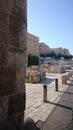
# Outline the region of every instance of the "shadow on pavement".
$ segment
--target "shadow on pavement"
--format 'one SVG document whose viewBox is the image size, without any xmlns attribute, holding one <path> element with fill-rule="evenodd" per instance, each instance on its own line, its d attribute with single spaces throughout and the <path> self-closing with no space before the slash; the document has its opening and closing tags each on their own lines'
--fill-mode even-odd
<svg viewBox="0 0 73 130">
<path fill-rule="evenodd" d="M 68 83 L 66 84 L 70 86 L 68 87 L 72 87 L 73 85 L 72 83 Z"/>
<path fill-rule="evenodd" d="M 45 121 L 43 126 L 42 129 L 43 130 L 73 130 L 73 89 L 72 85 L 73 87 L 72 83 L 70 83 L 67 89 L 65 90 L 67 91 L 60 91 L 60 90 L 58 91 L 63 93 L 63 94 L 60 99 L 58 103 L 55 103 L 55 100 L 54 102 L 50 101 L 47 101 L 46 104 L 56 105 L 55 106 L 55 108 L 54 109 L 48 117 L 46 121 Z M 72 81 L 73 83 L 73 80 Z"/>
<path fill-rule="evenodd" d="M 63 105 L 61 104 L 48 101 L 45 103 L 48 103 L 56 106 L 65 108 L 66 109 L 72 110 L 72 108 L 68 106 Z"/>
<path fill-rule="evenodd" d="M 59 92 L 67 94 L 73 94 L 72 92 L 62 91 L 57 91 Z"/>
<path fill-rule="evenodd" d="M 39 83 L 44 84 L 49 84 L 54 81 L 54 79 L 48 78 L 47 78 L 43 80 Z"/>
</svg>

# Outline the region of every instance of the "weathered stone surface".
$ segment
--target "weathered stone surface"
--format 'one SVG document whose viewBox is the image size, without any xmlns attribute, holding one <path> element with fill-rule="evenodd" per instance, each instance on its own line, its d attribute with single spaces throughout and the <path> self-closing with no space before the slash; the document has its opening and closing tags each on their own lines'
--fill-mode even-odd
<svg viewBox="0 0 73 130">
<path fill-rule="evenodd" d="M 27 67 L 25 82 L 26 80 L 26 84 L 27 82 L 32 83 L 37 83 L 46 78 L 46 74 L 45 71 L 44 71 L 37 66 L 32 66 L 28 68 Z"/>
<path fill-rule="evenodd" d="M 0 44 L 0 65 L 4 65 L 6 63 L 7 53 L 7 48 L 8 47 L 4 46 L 4 44 Z"/>
<path fill-rule="evenodd" d="M 24 54 L 22 49 L 19 50 L 15 50 L 16 52 L 17 53 L 9 52 L 8 55 L 8 60 L 6 61 L 7 65 L 12 66 L 18 66 L 16 67 L 24 66 L 24 70 L 26 66 L 25 62 L 26 64 L 26 59 L 24 59 L 24 57 L 26 53 L 25 51 Z M 19 52 L 21 53 L 18 53 Z"/>
<path fill-rule="evenodd" d="M 1 32 L 6 32 L 7 30 L 8 25 L 7 20 L 7 12 L 3 11 L 5 10 L 0 9 L 0 26 L 2 26 L 2 28 L 0 30 L 1 33 L 4 34 Z M 3 37 L 0 37 L 1 40 Z M 3 40 L 5 40 L 4 38 Z M 3 34 L 3 36 L 4 36 L 4 35 Z"/>
<path fill-rule="evenodd" d="M 4 97 L 0 97 L 0 122 L 6 120 L 7 120 L 8 116 L 7 118 L 8 114 L 8 99 L 10 99 L 6 96 Z M 1 90 L 0 89 L 0 91 L 1 91 Z M 0 130 L 1 130 L 1 129 L 0 128 Z"/>
<path fill-rule="evenodd" d="M 69 73 L 69 77 L 72 77 L 73 71 L 72 71 L 70 72 Z"/>
<path fill-rule="evenodd" d="M 0 67 L 0 95 L 5 95 L 15 93 L 15 92 L 16 86 L 15 88 L 16 80 L 16 69 L 15 68 L 5 67 Z"/>
<path fill-rule="evenodd" d="M 57 65 L 52 65 L 49 70 L 48 72 L 55 73 L 64 73 L 65 71 L 64 67 Z"/>
<path fill-rule="evenodd" d="M 39 57 L 39 37 L 37 37 L 37 36 L 27 32 L 27 56 L 28 54 Z"/>
<path fill-rule="evenodd" d="M 47 68 L 46 69 L 50 68 L 50 65 L 46 64 L 43 64 L 42 63 L 41 68 L 45 68 L 43 69 Z"/>
<path fill-rule="evenodd" d="M 9 17 L 9 31 L 10 35 L 9 33 L 10 37 L 10 41 L 11 45 L 18 46 L 18 42 L 19 28 L 18 18 L 15 13 L 15 12 L 10 16 Z"/>
<path fill-rule="evenodd" d="M 26 68 L 24 64 L 22 65 L 24 66 L 20 66 L 17 72 L 16 84 L 17 88 L 17 93 L 21 93 L 19 94 L 24 93 L 25 89 L 25 79 L 26 71 L 25 73 Z"/>
<path fill-rule="evenodd" d="M 24 111 L 25 107 L 25 94 L 17 94 L 13 96 L 10 96 L 9 98 L 9 102 L 8 115 L 10 117 L 13 115 L 17 114 L 15 113 L 20 113 Z"/>
<path fill-rule="evenodd" d="M 32 70 L 39 70 L 38 66 L 33 66 L 35 65 L 32 66 L 27 69 Z"/>
<path fill-rule="evenodd" d="M 62 66 L 54 64 L 52 65 L 44 64 L 42 65 L 41 66 L 41 70 L 42 70 L 48 73 L 64 73 L 65 72 L 65 68 Z"/>
<path fill-rule="evenodd" d="M 67 84 L 67 75 L 63 75 L 62 78 L 62 84 Z"/>
<path fill-rule="evenodd" d="M 36 83 L 40 82 L 40 76 L 36 75 L 38 76 L 32 76 L 31 79 L 31 83 Z"/>
<path fill-rule="evenodd" d="M 23 130 L 23 125 L 24 113 L 20 113 L 22 114 L 16 115 L 8 119 L 6 120 L 8 121 L 3 120 L 5 121 L 0 122 L 0 130 Z"/>
<path fill-rule="evenodd" d="M 24 52 L 24 50 L 19 48 L 19 47 L 10 46 L 9 51 L 10 53 L 15 54 L 20 54 L 18 53 L 23 54 Z"/>
<path fill-rule="evenodd" d="M 24 108 L 25 110 L 25 95 L 26 97 L 25 90 L 25 82 L 26 64 L 26 58 L 27 34 L 27 0 L 0 0 L 0 130 L 23 130 Z"/>
<path fill-rule="evenodd" d="M 64 65 L 64 68 L 67 69 L 71 70 L 71 65 Z"/>
<path fill-rule="evenodd" d="M 3 7 L 3 3 L 2 0 L 0 2 L 0 6 Z"/>
</svg>

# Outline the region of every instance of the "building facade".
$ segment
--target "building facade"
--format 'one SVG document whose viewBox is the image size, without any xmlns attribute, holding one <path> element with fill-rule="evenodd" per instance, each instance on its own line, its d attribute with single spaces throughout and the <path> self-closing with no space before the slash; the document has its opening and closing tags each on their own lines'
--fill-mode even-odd
<svg viewBox="0 0 73 130">
<path fill-rule="evenodd" d="M 32 34 L 28 33 L 27 34 L 27 56 L 29 54 L 34 56 L 38 56 L 39 58 L 39 37 L 36 36 Z"/>
</svg>

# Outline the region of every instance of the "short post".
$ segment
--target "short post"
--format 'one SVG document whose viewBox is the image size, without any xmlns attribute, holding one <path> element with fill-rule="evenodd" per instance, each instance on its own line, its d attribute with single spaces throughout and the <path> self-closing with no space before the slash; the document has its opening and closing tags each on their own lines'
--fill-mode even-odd
<svg viewBox="0 0 73 130">
<path fill-rule="evenodd" d="M 43 102 L 47 102 L 47 85 L 43 85 Z"/>
<path fill-rule="evenodd" d="M 55 88 L 57 92 L 58 90 L 58 79 L 55 79 Z"/>
</svg>

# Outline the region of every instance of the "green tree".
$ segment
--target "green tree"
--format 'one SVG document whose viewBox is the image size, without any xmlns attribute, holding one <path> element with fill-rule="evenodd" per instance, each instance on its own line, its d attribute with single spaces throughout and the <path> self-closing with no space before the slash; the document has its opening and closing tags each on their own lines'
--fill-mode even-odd
<svg viewBox="0 0 73 130">
<path fill-rule="evenodd" d="M 30 55 L 29 53 L 28 56 L 28 67 L 34 65 L 39 65 L 39 57 Z"/>
</svg>

